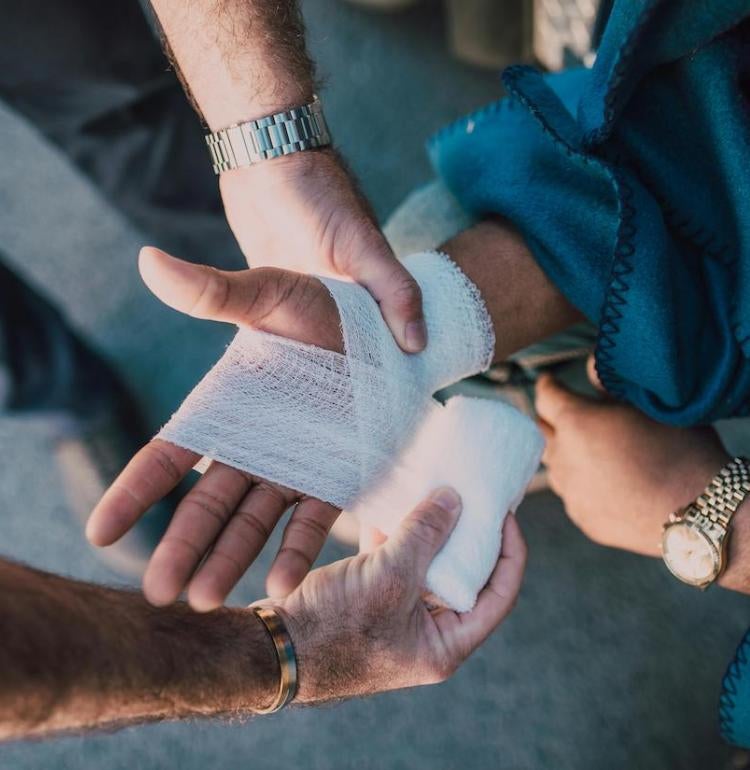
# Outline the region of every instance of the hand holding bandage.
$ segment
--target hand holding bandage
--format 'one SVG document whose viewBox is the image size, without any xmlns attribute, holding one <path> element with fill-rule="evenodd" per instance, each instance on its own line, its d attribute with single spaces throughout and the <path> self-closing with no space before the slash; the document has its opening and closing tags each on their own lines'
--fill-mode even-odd
<svg viewBox="0 0 750 770">
<path fill-rule="evenodd" d="M 500 404 L 462 405 L 458 422 L 456 408 L 443 409 L 431 398 L 436 389 L 486 368 L 491 359 L 493 339 L 489 319 L 476 289 L 447 258 L 433 253 L 410 257 L 405 262 L 422 287 L 430 340 L 428 350 L 417 356 L 404 355 L 396 346 L 370 296 L 355 284 L 325 281 L 341 315 L 346 355 L 243 327 L 223 358 L 191 395 L 159 437 L 217 460 L 196 488 L 203 486 L 228 466 L 241 469 L 253 480 L 262 478 L 340 506 L 352 505 L 367 491 L 371 511 L 387 532 L 388 507 L 403 510 L 404 495 L 421 494 L 422 486 L 443 474 L 459 481 L 461 495 L 475 495 L 473 504 L 464 505 L 462 546 L 445 546 L 441 562 L 454 565 L 450 578 L 442 568 L 443 579 L 428 580 L 428 586 L 450 604 L 467 610 L 495 563 L 499 549 L 499 532 L 505 510 L 518 501 L 541 451 L 541 443 L 531 423 Z M 224 557 L 223 535 L 192 582 L 189 596 L 201 595 L 202 576 L 218 552 Z M 316 280 L 298 277 L 304 292 L 316 307 L 325 303 Z M 513 442 L 513 478 L 504 478 L 493 466 L 504 466 L 509 441 Z M 179 544 L 188 534 L 180 531 L 166 535 L 165 543 Z M 465 546 L 473 541 L 469 569 L 455 569 L 468 555 Z M 253 322 L 253 318 L 235 319 L 225 303 L 224 320 Z M 471 414 L 477 414 L 484 438 L 477 436 Z M 180 302 L 154 287 L 167 302 L 180 308 Z M 479 441 L 486 455 L 474 451 L 475 463 L 467 459 Z M 164 562 L 161 545 L 153 561 Z M 254 294 L 244 294 L 263 302 L 257 286 Z M 269 531 L 275 522 L 266 518 L 263 527 Z M 294 515 L 312 502 L 306 497 Z M 286 325 L 284 334 L 295 333 Z"/>
</svg>

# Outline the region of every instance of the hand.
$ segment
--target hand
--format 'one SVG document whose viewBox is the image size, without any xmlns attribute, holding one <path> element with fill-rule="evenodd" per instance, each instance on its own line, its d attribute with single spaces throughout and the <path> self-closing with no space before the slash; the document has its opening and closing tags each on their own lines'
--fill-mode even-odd
<svg viewBox="0 0 750 770">
<path fill-rule="evenodd" d="M 729 458 L 713 428 L 682 429 L 656 423 L 629 406 L 579 397 L 564 389 L 547 374 L 537 383 L 536 408 L 547 443 L 543 460 L 547 467 L 551 487 L 562 499 L 569 517 L 588 537 L 598 543 L 654 556 L 660 555 L 661 530 L 669 515 L 695 498 Z"/>
<path fill-rule="evenodd" d="M 449 677 L 511 611 L 520 590 L 526 557 L 526 547 L 514 515 L 507 516 L 503 532 L 503 550 L 497 565 L 471 613 L 461 614 L 445 609 L 429 609 L 421 597 L 428 566 L 454 527 L 460 511 L 460 499 L 452 489 L 442 487 L 404 519 L 399 530 L 371 553 L 358 555 L 315 570 L 294 592 L 281 602 L 259 602 L 277 607 L 285 614 L 298 657 L 299 671 L 298 702 L 306 703 L 371 694 L 377 692 L 440 682 Z"/>
<path fill-rule="evenodd" d="M 312 565 L 339 511 L 330 505 L 215 461 L 177 507 L 172 522 L 152 557 L 143 580 L 144 593 L 151 603 L 162 606 L 174 602 L 187 585 L 189 602 L 194 609 L 204 612 L 218 607 L 261 550 L 285 509 L 296 506 L 266 581 L 269 596 L 284 597 L 298 585 Z M 146 284 L 168 305 L 195 317 L 246 325 L 340 351 L 342 344 L 337 309 L 327 289 L 315 278 L 271 268 L 227 272 L 183 262 L 155 249 L 143 249 L 139 266 Z M 200 458 L 195 453 L 155 438 L 136 454 L 94 509 L 87 526 L 87 536 L 94 545 L 107 546 L 122 537 L 148 508 L 173 489 Z"/>
<path fill-rule="evenodd" d="M 301 272 L 351 278 L 365 287 L 380 305 L 383 316 L 399 345 L 407 352 L 420 352 L 427 342 L 419 286 L 396 258 L 379 230 L 367 205 L 334 151 L 324 150 L 301 152 L 222 175 L 220 183 L 227 219 L 249 263 L 253 266 L 273 266 Z"/>
</svg>

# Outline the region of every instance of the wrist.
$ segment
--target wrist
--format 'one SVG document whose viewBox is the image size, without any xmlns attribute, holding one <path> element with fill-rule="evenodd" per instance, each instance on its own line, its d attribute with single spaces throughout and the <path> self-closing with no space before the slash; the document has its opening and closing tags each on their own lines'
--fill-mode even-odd
<svg viewBox="0 0 750 770">
<path fill-rule="evenodd" d="M 348 180 L 338 153 L 333 147 L 329 146 L 308 149 L 268 159 L 252 165 L 233 169 L 222 173 L 218 179 L 223 194 L 226 186 L 230 188 L 252 186 L 262 183 L 275 185 L 287 181 L 297 184 L 299 180 L 309 176 L 317 179 L 322 175 L 343 176 Z"/>
<path fill-rule="evenodd" d="M 319 639 L 320 624 L 319 619 L 307 613 L 302 608 L 288 608 L 282 604 L 283 617 L 294 648 L 297 662 L 297 691 L 294 702 L 301 704 L 310 704 L 322 700 L 321 695 L 320 676 L 317 669 L 319 661 L 326 660 L 325 650 L 321 650 L 321 645 Z"/>
<path fill-rule="evenodd" d="M 676 512 L 695 500 L 706 488 L 714 477 L 731 458 L 721 444 L 715 431 L 711 428 L 692 428 L 692 451 L 685 451 L 679 459 L 666 470 L 662 487 L 663 496 L 660 501 L 664 520 L 672 513 Z"/>
<path fill-rule="evenodd" d="M 495 334 L 495 362 L 503 361 L 511 354 L 532 343 L 563 329 L 581 319 L 581 315 L 543 273 L 521 235 L 509 222 L 497 218 L 482 221 L 459 234 L 440 247 L 463 271 L 479 289 L 491 318 Z"/>
<path fill-rule="evenodd" d="M 251 712 L 264 707 L 271 703 L 278 689 L 279 668 L 273 644 L 261 622 L 251 610 L 221 609 L 208 614 L 193 614 L 195 622 L 190 630 L 193 646 L 199 635 L 203 637 L 202 642 L 193 650 L 195 654 L 186 655 L 184 633 L 179 633 L 174 640 L 174 648 L 170 656 L 170 677 L 162 691 L 166 700 L 172 704 L 177 716 L 198 715 L 207 716 L 231 712 Z"/>
<path fill-rule="evenodd" d="M 298 681 L 296 703 L 303 704 L 316 704 L 365 695 L 387 687 L 376 688 L 371 686 L 372 671 L 375 667 L 370 658 L 372 651 L 366 649 L 372 638 L 346 624 L 346 616 L 340 612 L 328 614 L 325 607 L 319 607 L 317 612 L 308 612 L 305 607 L 299 605 L 293 608 L 284 607 L 284 617 L 296 652 Z"/>
<path fill-rule="evenodd" d="M 750 552 L 750 497 L 745 499 L 732 518 L 729 539 L 726 552 L 727 566 L 719 578 L 718 583 L 724 588 L 745 593 L 750 593 L 750 567 L 747 556 Z"/>
<path fill-rule="evenodd" d="M 253 611 L 242 610 L 237 612 L 239 621 L 244 629 L 244 633 L 239 634 L 236 643 L 236 649 L 234 653 L 239 661 L 240 673 L 236 680 L 230 681 L 227 695 L 230 703 L 236 698 L 240 708 L 253 711 L 267 707 L 275 699 L 278 692 L 281 672 L 279 662 L 274 643 L 262 621 Z"/>
</svg>

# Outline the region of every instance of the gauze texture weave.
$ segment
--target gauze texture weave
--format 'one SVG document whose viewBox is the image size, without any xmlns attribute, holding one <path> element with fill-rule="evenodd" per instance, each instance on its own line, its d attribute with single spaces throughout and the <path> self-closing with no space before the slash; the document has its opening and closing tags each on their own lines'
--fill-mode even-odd
<svg viewBox="0 0 750 770">
<path fill-rule="evenodd" d="M 421 286 L 429 338 L 428 348 L 419 355 L 404 355 L 395 342 L 369 292 L 354 283 L 322 278 L 339 310 L 346 355 L 242 327 L 219 362 L 197 386 L 158 436 L 165 440 L 341 507 L 348 506 L 388 468 L 431 406 L 435 390 L 488 368 L 495 345 L 491 322 L 477 289 L 451 260 L 441 254 L 430 252 L 409 256 L 403 262 Z"/>
<path fill-rule="evenodd" d="M 357 284 L 322 278 L 339 309 L 345 355 L 251 329 L 241 328 L 221 359 L 192 392 L 158 436 L 164 440 L 341 507 L 363 509 L 356 502 L 367 494 L 376 513 L 367 519 L 389 532 L 389 522 L 377 523 L 378 515 L 401 518 L 433 487 L 454 481 L 464 501 L 461 523 L 431 567 L 428 588 L 449 605 L 462 610 L 470 607 L 498 557 L 502 516 L 520 498 L 539 457 L 541 439 L 530 421 L 501 403 L 458 398 L 462 405 L 443 407 L 432 396 L 439 389 L 487 368 L 492 360 L 494 338 L 491 322 L 478 290 L 450 259 L 433 251 L 408 256 L 403 262 L 421 286 L 429 338 L 428 348 L 419 355 L 406 355 L 398 348 L 371 294 Z M 477 538 L 471 551 L 463 553 L 470 539 Z M 535 431 L 537 443 L 526 436 Z"/>
<path fill-rule="evenodd" d="M 443 406 L 436 404 L 419 426 L 416 434 L 377 485 L 358 500 L 351 510 L 362 520 L 389 535 L 395 531 L 404 515 L 439 486 L 448 485 L 457 490 L 462 498 L 462 513 L 448 541 L 432 562 L 427 573 L 426 588 L 443 604 L 462 613 L 473 608 L 478 593 L 489 579 L 501 550 L 501 530 L 507 512 L 515 511 L 540 461 L 544 443 L 540 432 L 532 420 L 508 404 L 493 400 L 455 396 Z"/>
</svg>

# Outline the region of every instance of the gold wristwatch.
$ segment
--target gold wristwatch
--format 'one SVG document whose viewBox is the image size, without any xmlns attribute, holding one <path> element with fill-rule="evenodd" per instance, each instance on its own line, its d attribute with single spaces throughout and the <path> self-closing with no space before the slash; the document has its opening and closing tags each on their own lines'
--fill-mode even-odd
<svg viewBox="0 0 750 770">
<path fill-rule="evenodd" d="M 673 575 L 687 584 L 704 589 L 716 581 L 726 567 L 730 520 L 750 492 L 750 461 L 743 457 L 736 457 L 724 466 L 697 499 L 671 515 L 664 526 L 661 545 L 664 562 Z"/>
</svg>

